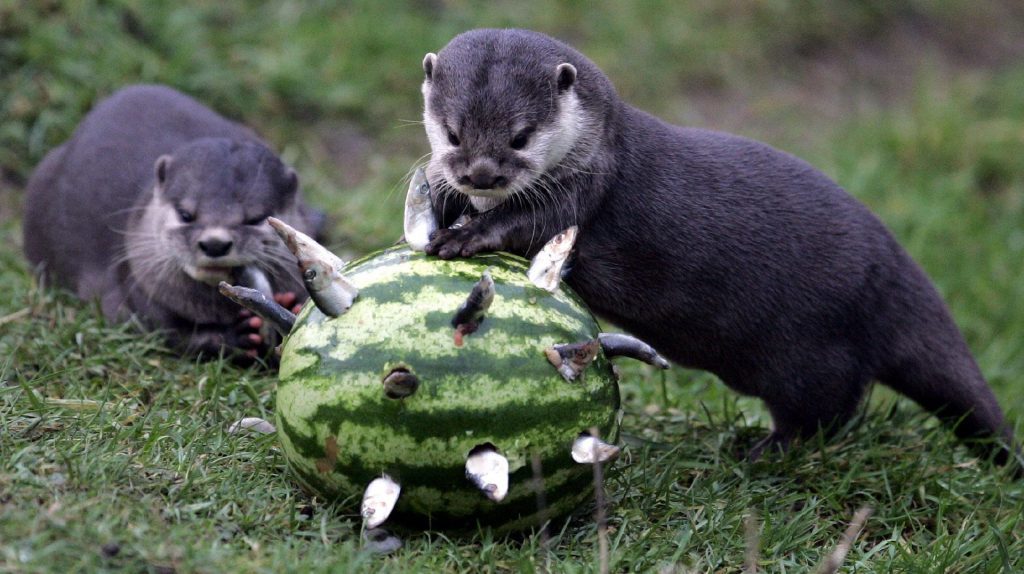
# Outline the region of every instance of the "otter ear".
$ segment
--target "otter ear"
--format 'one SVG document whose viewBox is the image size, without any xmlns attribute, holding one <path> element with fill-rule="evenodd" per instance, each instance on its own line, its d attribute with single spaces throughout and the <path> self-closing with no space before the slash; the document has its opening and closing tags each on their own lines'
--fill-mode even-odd
<svg viewBox="0 0 1024 574">
<path fill-rule="evenodd" d="M 424 58 L 422 62 L 426 80 L 431 82 L 434 68 L 436 64 L 437 58 L 436 53 L 427 53 Z"/>
<path fill-rule="evenodd" d="M 285 192 L 289 195 L 294 195 L 298 188 L 299 182 L 299 178 L 296 171 L 288 166 L 285 176 Z"/>
<path fill-rule="evenodd" d="M 577 71 L 573 65 L 569 63 L 562 63 L 556 67 L 556 75 L 557 89 L 559 94 L 563 93 L 573 85 L 576 79 Z"/>
<path fill-rule="evenodd" d="M 156 160 L 154 168 L 157 183 L 162 186 L 166 181 L 168 169 L 172 161 L 172 156 L 168 155 L 162 155 Z"/>
</svg>

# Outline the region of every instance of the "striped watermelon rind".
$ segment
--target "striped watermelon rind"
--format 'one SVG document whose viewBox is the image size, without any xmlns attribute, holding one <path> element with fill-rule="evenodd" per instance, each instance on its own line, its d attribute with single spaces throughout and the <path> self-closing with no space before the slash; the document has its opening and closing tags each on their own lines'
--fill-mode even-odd
<svg viewBox="0 0 1024 574">
<path fill-rule="evenodd" d="M 565 286 L 553 294 L 535 287 L 526 279 L 527 261 L 507 254 L 487 254 L 468 259 L 444 261 L 398 246 L 350 263 L 343 273 L 361 291 L 352 308 L 339 318 L 328 318 L 310 303 L 305 306 L 283 346 L 276 410 L 278 432 L 288 464 L 301 484 L 314 493 L 355 510 L 369 481 L 386 473 L 400 483 L 403 490 L 389 524 L 464 529 L 490 524 L 500 531 L 524 529 L 573 510 L 592 493 L 592 468 L 573 462 L 569 449 L 580 432 L 596 427 L 605 440 L 615 441 L 618 433 L 619 391 L 610 362 L 600 353 L 577 381 L 566 382 L 545 358 L 545 347 L 596 338 L 599 326 L 582 301 Z M 464 463 L 472 447 L 490 442 L 509 460 L 510 493 L 500 503 L 491 502 L 465 478 Z M 456 347 L 450 320 L 487 267 L 495 281 L 496 297 L 479 329 Z M 380 381 L 394 367 L 406 367 L 421 379 L 419 390 L 409 398 L 387 399 Z M 538 509 L 531 458 L 539 455 L 543 471 L 545 509 Z"/>
</svg>

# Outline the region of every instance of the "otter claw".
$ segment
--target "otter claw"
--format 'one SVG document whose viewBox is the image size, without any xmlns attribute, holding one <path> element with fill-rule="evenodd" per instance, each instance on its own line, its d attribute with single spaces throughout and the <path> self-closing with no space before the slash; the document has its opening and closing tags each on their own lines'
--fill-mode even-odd
<svg viewBox="0 0 1024 574">
<path fill-rule="evenodd" d="M 488 235 L 483 234 L 468 224 L 464 227 L 440 229 L 435 232 L 425 250 L 428 255 L 435 255 L 443 259 L 450 259 L 458 257 L 468 258 L 482 252 L 499 249 L 502 247 Z"/>
</svg>

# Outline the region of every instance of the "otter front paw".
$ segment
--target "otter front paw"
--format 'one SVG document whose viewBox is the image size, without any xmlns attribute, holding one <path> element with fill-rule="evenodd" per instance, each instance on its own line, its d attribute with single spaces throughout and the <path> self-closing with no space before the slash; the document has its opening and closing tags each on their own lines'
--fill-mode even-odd
<svg viewBox="0 0 1024 574">
<path fill-rule="evenodd" d="M 239 320 L 232 332 L 225 339 L 225 346 L 233 348 L 237 352 L 244 354 L 247 358 L 252 359 L 265 355 L 272 343 L 273 334 L 264 328 L 264 320 L 247 310 L 239 312 Z"/>
<path fill-rule="evenodd" d="M 464 227 L 454 229 L 450 228 L 437 230 L 431 235 L 430 242 L 425 248 L 425 252 L 429 255 L 436 255 L 444 259 L 451 259 L 457 257 L 470 257 L 481 252 L 495 250 L 499 248 L 489 236 L 468 225 Z"/>
<path fill-rule="evenodd" d="M 296 315 L 302 310 L 303 302 L 299 300 L 296 292 L 286 291 L 273 294 L 273 298 L 276 303 L 289 310 Z"/>
<path fill-rule="evenodd" d="M 253 358 L 265 355 L 281 341 L 275 330 L 263 319 L 247 309 L 242 309 L 238 315 L 239 322 L 235 325 L 233 336 L 225 344 L 240 350 L 248 357 Z M 274 302 L 296 315 L 302 310 L 302 303 L 298 299 L 296 293 L 288 291 L 273 294 Z"/>
</svg>

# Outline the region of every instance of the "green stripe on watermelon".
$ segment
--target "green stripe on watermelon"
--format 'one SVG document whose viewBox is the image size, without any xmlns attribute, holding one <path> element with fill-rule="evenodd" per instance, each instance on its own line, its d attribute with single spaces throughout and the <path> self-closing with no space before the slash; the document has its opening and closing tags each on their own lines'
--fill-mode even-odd
<svg viewBox="0 0 1024 574">
<path fill-rule="evenodd" d="M 546 433 L 567 432 L 571 435 L 548 434 L 552 440 L 571 439 L 592 426 L 605 427 L 613 416 L 609 415 L 607 408 L 595 401 L 590 405 L 565 401 L 555 405 L 535 406 L 525 402 L 511 405 L 501 409 L 454 409 L 415 413 L 408 411 L 389 416 L 373 417 L 379 410 L 365 410 L 335 409 L 328 405 L 322 406 L 313 417 L 303 419 L 303 429 L 295 428 L 298 436 L 313 438 L 310 428 L 322 429 L 322 437 L 349 435 L 359 437 L 384 425 L 394 442 L 412 442 L 426 446 L 432 438 L 450 440 L 450 437 L 466 437 L 479 443 L 490 439 L 494 442 L 527 435 L 523 429 L 529 426 Z M 502 418 L 502 426 L 495 429 L 495 418 Z M 315 456 L 322 448 L 302 453 Z M 490 429 L 485 431 L 468 431 L 463 429 Z M 439 428 L 438 420 L 443 420 L 444 427 Z M 393 456 L 400 456 L 397 450 Z"/>
<path fill-rule="evenodd" d="M 477 374 L 470 382 L 462 373 L 477 366 L 464 356 L 447 361 L 426 359 L 414 354 L 372 353 L 365 354 L 369 362 L 323 360 L 314 367 L 304 369 L 300 390 L 291 390 L 294 379 L 281 384 L 279 391 L 284 400 L 294 401 L 288 406 L 305 418 L 313 415 L 315 410 L 327 407 L 343 412 L 369 409 L 379 416 L 393 416 L 400 408 L 405 416 L 414 416 L 418 413 L 451 410 L 478 410 L 482 412 L 504 411 L 506 405 L 533 405 L 539 407 L 551 404 L 554 409 L 561 403 L 576 401 L 606 403 L 614 394 L 603 378 L 593 376 L 591 368 L 575 381 L 568 383 L 558 375 L 541 352 L 532 353 L 529 361 L 517 358 L 487 362 L 498 372 Z M 414 372 L 424 385 L 415 396 L 434 399 L 397 401 L 384 398 L 382 380 L 392 368 L 401 367 Z M 376 371 L 356 369 L 361 364 L 381 365 Z M 331 371 L 350 373 L 343 379 L 332 377 Z M 600 368 L 605 361 L 596 361 L 592 369 Z"/>
</svg>

